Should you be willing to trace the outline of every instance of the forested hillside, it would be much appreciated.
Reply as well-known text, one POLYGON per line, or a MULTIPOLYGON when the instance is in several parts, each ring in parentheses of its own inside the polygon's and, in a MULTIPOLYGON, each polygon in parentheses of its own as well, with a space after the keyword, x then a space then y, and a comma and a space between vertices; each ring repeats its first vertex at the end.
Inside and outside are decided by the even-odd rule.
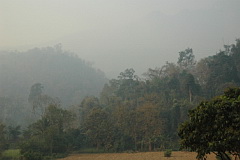
MULTIPOLYGON (((73 112, 69 110, 62 109, 59 102, 51 97, 55 92, 65 91, 59 97, 63 99, 67 98, 70 99, 78 98, 78 92, 82 92, 84 85, 73 83, 81 81, 80 77, 86 73, 84 70, 78 72, 79 68, 75 64, 80 60, 67 55, 71 64, 70 68, 74 70, 68 72, 67 67, 63 67, 49 54, 43 54, 43 50, 38 50, 41 56, 36 59, 40 60, 42 58, 41 64, 33 61, 30 62, 37 66, 42 65, 47 71, 48 75, 43 75, 43 70, 34 70, 35 74, 42 84, 38 83, 32 80, 30 84, 35 83, 31 88, 27 89, 31 91, 28 101, 37 112, 41 113, 39 120, 31 124, 24 132, 21 138, 17 135, 14 140, 9 143, 20 148, 24 157, 39 157, 81 150, 85 148, 94 148, 108 152, 137 151, 146 151, 170 149, 179 150, 178 125, 188 119, 188 111, 196 107, 201 101, 210 99, 223 93, 226 88, 240 86, 240 40, 237 40, 235 45, 224 46, 225 50, 197 61, 191 48, 179 52, 179 57, 176 63, 167 63, 161 67, 150 69, 144 74, 144 78, 139 77, 132 68, 127 69, 119 74, 118 78, 111 80, 104 85, 99 97, 95 96, 87 96, 77 105, 78 109, 73 112), (43 81, 43 77, 62 71, 68 75, 56 74, 63 77, 51 77, 51 82, 43 81), (49 95, 43 94, 42 85, 46 83, 46 91, 49 95), (73 89, 76 91, 69 95, 65 92, 73 89), (63 83, 60 79, 69 79, 68 83, 63 83), (57 86, 51 91, 51 85, 57 86), (50 61, 49 66, 47 67, 46 61, 50 61), (57 71, 54 68, 62 68, 57 71), (48 56, 43 59, 43 55, 48 56), (70 80, 75 77, 77 79, 70 80)), ((17 58, 11 66, 18 63, 21 69, 25 66, 26 71, 30 72, 29 66, 24 63, 17 62, 17 58)), ((103 80, 98 78, 93 74, 92 79, 87 82, 103 82, 103 80)), ((8 103, 7 99, 1 99, 1 104, 7 104, 12 108, 15 104, 8 103)), ((65 54, 60 54, 58 59, 63 65, 65 61, 60 57, 65 57, 65 54)), ((96 71, 83 65, 91 73, 96 73, 96 71)), ((15 92, 20 94, 21 88, 15 92)), ((4 129, 4 125, 2 125, 2 134, 4 129)), ((27 55, 34 51, 31 51, 26 53, 27 55)), ((13 75, 16 76, 21 73, 17 73, 13 75)), ((84 87, 83 92, 88 89, 84 87)), ((31 75, 27 77, 31 80, 31 75)), ((7 84, 7 79, 3 82, 7 84)), ((83 82, 87 83, 84 78, 83 82)), ((3 117, 5 113, 1 113, 3 117)))
POLYGON ((201 101, 210 99, 218 95, 223 94, 224 90, 230 87, 240 87, 240 40, 237 40, 235 45, 225 46, 225 50, 220 52, 213 56, 207 57, 197 62, 194 57, 193 50, 189 48, 183 51, 179 52, 179 58, 177 63, 167 63, 162 67, 148 70, 145 74, 145 79, 141 79, 135 74, 133 69, 127 69, 119 75, 117 79, 112 79, 105 85, 99 98, 93 97, 86 97, 82 102, 80 106, 81 119, 80 124, 82 131, 87 137, 90 145, 94 146, 117 151, 130 150, 148 150, 170 148, 175 149, 179 149, 177 131, 178 125, 187 119, 187 114, 189 110, 195 108, 201 101))
POLYGON ((60 45, 56 45, 55 47, 37 48, 23 52, 5 52, 0 54, 0 106, 2 111, 1 114, 0 119, 5 122, 14 121, 19 121, 18 117, 26 117, 29 113, 31 107, 27 101, 30 93, 31 86, 39 82, 43 87, 43 93, 49 96, 60 100, 63 107, 68 107, 71 105, 79 104, 84 97, 88 95, 93 95, 98 96, 102 88, 107 81, 104 73, 99 70, 94 69, 91 65, 71 53, 62 50, 60 45))

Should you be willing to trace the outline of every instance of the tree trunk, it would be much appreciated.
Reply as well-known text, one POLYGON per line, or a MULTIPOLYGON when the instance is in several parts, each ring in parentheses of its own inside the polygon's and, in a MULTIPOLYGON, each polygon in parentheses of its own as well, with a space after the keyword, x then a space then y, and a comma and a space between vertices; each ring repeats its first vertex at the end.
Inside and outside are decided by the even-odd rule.
POLYGON ((231 160, 231 158, 224 152, 219 152, 218 155, 220 156, 221 160, 231 160))
POLYGON ((142 140, 141 143, 141 151, 143 151, 144 144, 144 140, 142 140))
POLYGON ((226 159, 227 160, 231 160, 231 159, 225 152, 223 153, 225 158, 224 160, 226 159))
POLYGON ((149 151, 152 151, 152 145, 151 140, 149 140, 149 144, 148 147, 149 151))
POLYGON ((99 151, 100 146, 100 142, 97 142, 97 151, 99 151))
POLYGON ((50 154, 52 158, 53 148, 53 139, 52 137, 50 144, 50 154))
POLYGON ((134 139, 135 145, 135 151, 137 151, 137 137, 135 135, 134 139))
POLYGON ((189 96, 190 104, 192 101, 192 92, 190 88, 189 89, 189 96))

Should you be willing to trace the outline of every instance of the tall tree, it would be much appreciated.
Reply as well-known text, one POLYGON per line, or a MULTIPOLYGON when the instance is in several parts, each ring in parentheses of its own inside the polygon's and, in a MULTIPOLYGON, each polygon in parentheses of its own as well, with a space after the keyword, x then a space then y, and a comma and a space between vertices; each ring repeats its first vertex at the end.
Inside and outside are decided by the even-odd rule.
POLYGON ((193 53, 193 50, 190 48, 188 48, 184 51, 179 52, 179 55, 178 62, 177 62, 180 67, 187 70, 192 69, 192 67, 196 64, 195 57, 193 53))
POLYGON ((180 85, 182 96, 184 95, 188 95, 189 101, 191 103, 193 99, 193 95, 195 94, 196 95, 200 93, 200 86, 197 84, 196 83, 193 75, 189 73, 188 73, 185 71, 183 71, 180 75, 179 77, 180 81, 180 85))
POLYGON ((21 133, 21 126, 17 125, 19 126, 8 126, 7 130, 8 140, 8 141, 14 145, 15 143, 16 145, 18 140, 19 140, 21 133))
POLYGON ((90 111, 91 113, 92 109, 101 107, 100 104, 99 99, 96 97, 92 96, 88 96, 86 97, 82 100, 82 101, 80 105, 80 122, 81 124, 84 123, 85 119, 89 113, 90 111))
POLYGON ((42 84, 40 83, 36 83, 32 85, 30 91, 29 98, 28 96, 28 101, 29 103, 33 103, 34 100, 41 95, 42 95, 43 89, 44 88, 42 84))
POLYGON ((61 107, 57 104, 52 104, 47 107, 45 112, 41 119, 29 126, 28 130, 26 131, 25 132, 25 140, 21 146, 21 152, 26 156, 31 153, 33 157, 35 155, 33 154, 46 155, 51 155, 54 153, 65 153, 68 148, 68 144, 65 137, 65 133, 71 128, 71 123, 74 119, 74 115, 68 111, 60 108, 61 107))
POLYGON ((210 62, 208 65, 208 66, 210 70, 210 74, 208 78, 208 80, 206 84, 206 91, 209 96, 212 97, 217 95, 217 90, 219 90, 219 85, 220 87, 226 83, 232 82, 237 84, 240 82, 239 79, 239 78, 236 73, 237 73, 237 70, 232 58, 221 51, 221 52, 216 55, 212 57, 210 57, 210 62))
POLYGON ((234 156, 240 158, 240 150, 239 148, 240 142, 240 89, 238 88, 233 88, 235 89, 230 89, 224 93, 224 95, 215 98, 209 101, 205 101, 201 103, 198 107, 194 109, 189 112, 189 117, 190 119, 182 124, 179 130, 179 135, 181 139, 180 143, 182 147, 189 149, 198 153, 197 158, 200 159, 205 159, 207 154, 212 152, 223 159, 231 160, 227 153, 228 152, 234 156))
POLYGON ((47 95, 43 94, 43 88, 44 88, 42 84, 40 83, 36 83, 31 87, 29 96, 28 101, 31 104, 34 115, 41 118, 42 117, 45 115, 46 109, 49 105, 55 105, 60 103, 60 100, 57 98, 53 98, 47 95))
POLYGON ((86 119, 84 121, 83 126, 82 126, 85 133, 91 140, 91 142, 95 145, 96 145, 97 150, 99 150, 101 146, 106 146, 111 145, 113 139, 111 138, 114 136, 113 133, 113 126, 111 122, 110 118, 107 112, 100 108, 93 108, 87 115, 86 119))
POLYGON ((163 133, 163 121, 161 117, 160 116, 160 112, 159 108, 155 105, 150 103, 146 103, 140 107, 136 109, 138 123, 139 125, 140 133, 142 133, 142 140, 145 141, 148 146, 148 150, 151 151, 152 151, 154 140, 158 137, 163 133))
POLYGON ((236 39, 236 44, 232 44, 230 48, 230 53, 231 51, 230 55, 232 58, 236 66, 237 72, 238 72, 237 74, 240 80, 240 63, 239 65, 240 58, 240 39, 236 39))
POLYGON ((5 125, 0 122, 0 157, 2 152, 2 151, 6 149, 7 147, 7 142, 5 132, 5 125))

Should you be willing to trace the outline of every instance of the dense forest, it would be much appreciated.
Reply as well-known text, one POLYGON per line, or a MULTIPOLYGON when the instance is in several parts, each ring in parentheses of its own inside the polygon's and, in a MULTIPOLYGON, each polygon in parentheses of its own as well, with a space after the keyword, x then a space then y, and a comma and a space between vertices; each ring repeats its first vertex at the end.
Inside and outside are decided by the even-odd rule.
MULTIPOLYGON (((3 122, 0 127, 1 144, 6 144, 0 147, 3 150, 9 148, 20 148, 23 155, 29 159, 41 159, 43 155, 44 157, 81 150, 85 148, 94 148, 108 152, 141 151, 163 150, 167 148, 175 150, 179 150, 179 138, 177 132, 179 124, 188 119, 188 111, 195 108, 201 101, 210 99, 223 93, 227 87, 240 87, 240 40, 238 39, 235 44, 224 46, 224 50, 219 52, 212 56, 196 61, 192 48, 187 48, 186 50, 179 52, 179 57, 176 63, 167 63, 161 67, 150 69, 145 73, 143 78, 136 75, 134 69, 131 68, 121 72, 117 78, 109 80, 104 86, 99 96, 87 96, 83 99, 75 93, 84 92, 89 88, 84 88, 86 83, 91 83, 93 88, 89 89, 97 88, 92 84, 104 83, 104 76, 91 68, 86 67, 86 64, 79 66, 73 64, 79 62, 79 59, 63 54, 56 57, 48 53, 52 51, 56 54, 56 49, 36 49, 36 54, 32 55, 43 61, 37 63, 24 57, 24 62, 15 63, 20 60, 20 57, 15 59, 9 66, 13 66, 17 64, 21 66, 22 72, 14 74, 16 76, 33 70, 25 62, 29 61, 37 66, 42 66, 32 72, 36 75, 36 80, 29 80, 32 86, 24 87, 24 81, 20 82, 23 88, 18 88, 14 91, 20 96, 23 89, 28 88, 29 94, 25 94, 26 103, 32 107, 32 114, 38 114, 40 118, 23 130, 18 126, 8 126, 3 122), (73 111, 69 108, 63 107, 62 103, 54 97, 58 97, 60 100, 65 99, 69 101, 74 99, 81 100, 73 111), (51 69, 57 67, 68 75, 58 74, 64 77, 52 77, 53 81, 43 81, 43 77, 47 77, 58 71, 51 69), (93 73, 91 78, 82 80, 79 77, 85 77, 87 71, 93 73), (71 65, 66 68, 59 64, 64 64, 68 58, 71 65), (49 60, 52 67, 46 65, 46 60, 49 60), (43 70, 48 70, 46 76, 42 74, 43 70), (50 82, 54 82, 55 87, 51 88, 50 82), (66 84, 63 79, 69 80, 66 84), (71 94, 66 94, 69 89, 71 94), (83 80, 84 83, 76 83, 83 80), (86 71, 81 67, 89 69, 86 71), (50 89, 56 90, 56 93, 50 89), (25 64, 25 69, 22 68, 25 64)), ((4 93, 11 93, 4 90, 5 83, 13 79, 16 83, 22 80, 14 77, 9 77, 5 79, 1 85, 1 98, 0 102, 1 108, 13 106, 16 110, 24 104, 7 103, 4 93)), ((34 51, 28 51, 25 55, 31 54, 34 51)), ((1 75, 8 75, 1 70, 1 75)), ((5 115, 2 111, 1 118, 5 115)), ((2 68, 5 66, 1 61, 2 68)))

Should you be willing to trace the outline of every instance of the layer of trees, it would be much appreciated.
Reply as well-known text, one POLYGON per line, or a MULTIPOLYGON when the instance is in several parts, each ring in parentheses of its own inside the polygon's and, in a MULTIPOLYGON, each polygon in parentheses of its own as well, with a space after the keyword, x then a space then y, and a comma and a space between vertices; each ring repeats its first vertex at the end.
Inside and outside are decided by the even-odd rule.
MULTIPOLYGON (((188 119, 188 110, 193 109, 204 100, 208 100, 216 96, 223 94, 225 88, 232 87, 240 87, 240 40, 237 40, 235 45, 225 46, 225 50, 220 52, 213 56, 207 57, 197 62, 194 57, 193 50, 189 48, 179 53, 179 58, 177 63, 167 63, 160 68, 150 69, 144 74, 144 78, 139 78, 135 73, 134 69, 127 69, 119 74, 118 78, 110 80, 103 88, 99 97, 93 96, 86 96, 72 113, 70 110, 65 110, 60 107, 58 99, 53 98, 49 95, 44 94, 42 90, 45 86, 40 83, 33 84, 28 95, 28 102, 34 111, 33 114, 38 114, 39 119, 29 126, 22 136, 20 146, 25 157, 30 156, 41 157, 76 150, 83 148, 95 148, 99 150, 118 152, 129 150, 140 151, 162 150, 168 148, 179 150, 178 125, 188 119)), ((202 102, 201 106, 208 108, 208 103, 205 107, 202 102)), ((1 101, 2 107, 5 101, 1 101)))
POLYGON ((105 85, 99 98, 93 97, 86 97, 82 102, 80 106, 80 125, 81 129, 89 139, 91 145, 99 148, 101 147, 107 150, 121 151, 128 150, 148 150, 170 148, 175 149, 179 149, 177 130, 179 124, 187 120, 187 116, 188 110, 195 108, 201 101, 210 99, 218 95, 223 94, 225 88, 232 87, 240 87, 239 67, 240 47, 240 40, 236 40, 237 43, 229 46, 225 46, 225 50, 220 52, 213 56, 202 59, 198 62, 195 61, 192 49, 187 49, 179 53, 179 58, 177 64, 173 63, 167 63, 160 68, 150 69, 145 75, 145 79, 141 79, 135 74, 133 69, 127 69, 119 75, 117 79, 112 79, 105 85))
POLYGON ((54 103, 56 104, 50 104, 45 110, 41 118, 36 122, 30 125, 27 130, 24 131, 23 136, 24 141, 20 144, 21 152, 25 158, 30 159, 28 160, 37 159, 41 159, 45 156, 51 156, 54 154, 60 153, 58 154, 66 153, 70 146, 70 144, 68 138, 73 138, 74 134, 69 137, 69 134, 71 134, 71 130, 72 126, 71 124, 74 119, 74 115, 70 112, 66 110, 60 108, 59 104, 54 103))

